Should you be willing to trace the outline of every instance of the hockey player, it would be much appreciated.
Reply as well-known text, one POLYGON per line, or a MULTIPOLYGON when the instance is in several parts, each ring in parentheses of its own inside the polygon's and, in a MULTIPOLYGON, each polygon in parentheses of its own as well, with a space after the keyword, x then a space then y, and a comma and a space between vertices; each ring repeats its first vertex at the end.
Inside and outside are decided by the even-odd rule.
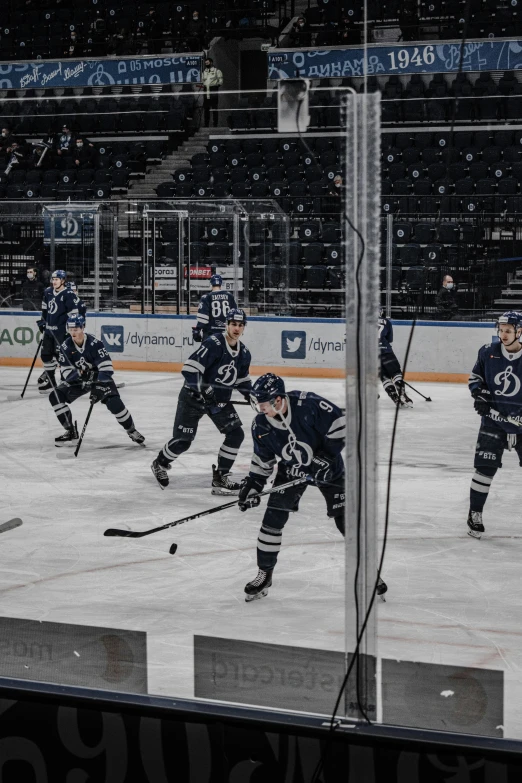
POLYGON ((413 407, 413 402, 406 394, 402 371, 400 364, 392 348, 393 336, 393 328, 390 320, 385 317, 383 308, 381 308, 378 324, 379 330, 379 346, 380 368, 380 376, 384 389, 394 404, 403 407, 413 407))
POLYGON ((200 342, 216 332, 225 332, 227 323, 226 318, 227 314, 230 309, 237 309, 237 305, 231 292, 221 290, 223 279, 219 274, 214 274, 210 279, 212 291, 202 296, 198 307, 197 326, 192 328, 194 342, 200 342))
POLYGON ((173 436, 160 452, 151 465, 151 469, 161 488, 165 489, 170 482, 167 473, 173 460, 189 449, 196 436, 200 420, 206 413, 225 438, 218 454, 217 467, 213 464, 212 494, 235 494, 239 492, 240 484, 231 480, 230 473, 244 438, 242 423, 230 401, 234 387, 248 399, 251 387, 249 372, 251 354, 241 341, 247 320, 245 312, 240 309, 230 309, 226 316, 226 333, 216 333, 204 341, 199 349, 188 358, 182 369, 185 382, 179 395, 173 430, 173 436))
POLYGON ((47 393, 56 387, 55 374, 57 363, 56 357, 60 346, 67 336, 67 317, 80 314, 80 308, 85 307, 79 298, 66 284, 66 272, 62 270, 55 270, 51 276, 51 286, 45 289, 42 304, 42 318, 36 323, 42 334, 42 345, 41 356, 44 366, 44 372, 38 379, 38 387, 41 394, 47 393))
POLYGON ((522 337, 522 312, 508 311, 498 318, 497 327, 499 342, 485 345, 480 349, 469 380, 469 388, 474 401, 474 408, 482 418, 477 441, 474 462, 475 472, 471 482, 470 495, 470 508, 467 522, 469 535, 478 539, 485 531, 482 514, 493 479, 498 469, 502 467, 502 456, 506 447, 510 452, 514 447, 522 467, 522 346, 520 341, 522 337))
MULTIPOLYGON (((303 483, 270 495, 257 542, 258 575, 244 587, 247 602, 267 595, 282 542, 282 532, 290 513, 298 510, 299 502, 309 482, 318 487, 326 502, 328 517, 333 518, 337 528, 344 535, 345 493, 344 464, 341 454, 345 441, 346 417, 337 405, 313 393, 297 391, 286 392, 284 382, 279 376, 270 373, 260 377, 253 385, 251 399, 258 413, 252 424, 254 450, 249 475, 242 481, 239 496, 239 507, 242 512, 260 504, 258 493, 262 491, 279 458, 274 487, 302 476, 303 483)), ((378 592, 381 596, 388 589, 381 579, 378 592)))
POLYGON ((140 444, 146 439, 136 429, 131 415, 121 399, 113 378, 114 373, 111 360, 102 342, 92 335, 85 333, 85 319, 80 315, 69 316, 67 323, 69 335, 60 347, 58 356, 63 382, 49 394, 49 400, 59 421, 65 429, 65 434, 54 439, 57 447, 77 444, 78 438, 77 426, 73 421, 68 404, 89 392, 91 401, 102 402, 115 417, 133 441, 140 444))

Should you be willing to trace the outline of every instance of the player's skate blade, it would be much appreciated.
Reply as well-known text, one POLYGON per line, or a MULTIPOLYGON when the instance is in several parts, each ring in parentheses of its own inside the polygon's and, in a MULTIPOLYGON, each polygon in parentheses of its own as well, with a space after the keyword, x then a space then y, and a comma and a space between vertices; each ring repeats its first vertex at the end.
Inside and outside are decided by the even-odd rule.
POLYGON ((135 429, 131 430, 127 433, 130 439, 134 442, 140 445, 144 443, 145 439, 145 437, 135 429))
POLYGON ((240 482, 235 482, 230 478, 230 474, 217 470, 215 465, 212 466, 213 472, 212 488, 211 491, 213 495, 235 495, 239 494, 240 486, 240 482))
POLYGON ((166 489, 169 483, 169 478, 167 474, 167 470, 170 470, 171 466, 170 465, 164 466, 159 463, 156 458, 151 465, 151 470, 159 485, 162 490, 166 489))
POLYGON ((272 571, 266 571, 259 569, 256 578, 247 584, 244 589, 245 593, 245 601, 248 602, 262 598, 267 596, 268 590, 272 584, 272 571))
POLYGON ((79 439, 77 427, 75 422, 72 428, 66 430, 64 434, 56 438, 55 439, 55 447, 76 446, 79 439))
POLYGON ((482 512, 470 510, 468 516, 467 522, 468 528, 468 535, 476 539, 480 539, 485 530, 482 519, 482 512))

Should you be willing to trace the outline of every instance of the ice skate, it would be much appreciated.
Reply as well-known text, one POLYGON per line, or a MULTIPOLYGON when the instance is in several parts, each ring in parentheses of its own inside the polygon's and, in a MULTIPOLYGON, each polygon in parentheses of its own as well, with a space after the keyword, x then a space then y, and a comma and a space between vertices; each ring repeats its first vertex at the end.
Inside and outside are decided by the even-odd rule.
POLYGON ((56 387, 55 380, 54 372, 50 373, 44 372, 38 379, 38 389, 39 393, 44 394, 48 394, 56 387))
POLYGON ((76 421, 71 428, 66 430, 64 434, 56 438, 55 439, 55 447, 71 446, 75 446, 78 442, 79 438, 76 423, 76 421))
POLYGON ((238 495, 241 483, 231 480, 230 475, 232 474, 217 469, 215 465, 213 465, 212 495, 238 495))
POLYGON ((413 406, 413 402, 407 395, 404 387, 403 386, 400 390, 399 397, 399 403, 401 407, 412 408, 413 406))
POLYGON ((384 595, 388 590, 387 584, 385 583, 383 579, 379 577, 377 587, 376 593, 381 599, 384 603, 386 600, 384 596, 384 595))
POLYGON ((400 401, 399 395, 396 388, 394 384, 391 384, 387 386, 386 385, 385 390, 388 395, 393 403, 397 405, 401 404, 400 401))
POLYGON ((166 489, 169 484, 169 478, 166 472, 171 469, 171 465, 161 465, 156 458, 151 465, 151 470, 154 476, 158 482, 162 490, 166 489))
POLYGON ((468 516, 467 522, 468 528, 468 535, 475 538, 480 539, 485 530, 482 519, 482 511, 474 511, 470 510, 468 516))
POLYGON ((265 597, 268 593, 268 589, 272 584, 272 576, 273 570, 266 571, 259 569, 257 575, 254 580, 246 584, 244 590, 246 594, 245 601, 248 602, 265 597))
POLYGON ((143 444, 145 440, 144 436, 138 432, 136 428, 131 429, 133 430, 128 430, 127 433, 130 439, 134 442, 138 444, 143 444))

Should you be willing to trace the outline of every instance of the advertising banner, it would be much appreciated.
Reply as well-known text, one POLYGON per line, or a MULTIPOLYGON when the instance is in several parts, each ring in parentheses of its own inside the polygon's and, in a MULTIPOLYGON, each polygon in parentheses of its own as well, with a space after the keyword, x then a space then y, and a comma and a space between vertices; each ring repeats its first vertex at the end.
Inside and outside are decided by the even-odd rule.
POLYGON ((85 207, 80 208, 72 206, 63 217, 50 213, 45 210, 43 215, 44 227, 44 245, 50 245, 52 236, 52 224, 54 221, 54 238, 55 244, 93 244, 94 240, 94 213, 85 211, 85 207))
MULTIPOLYGON (((345 322, 339 319, 301 319, 251 316, 248 321, 244 339, 251 352, 253 366, 294 368, 304 375, 310 370, 318 374, 343 374, 345 365, 345 322)), ((196 322, 196 316, 143 315, 103 313, 87 314, 87 331, 99 337, 115 360, 140 363, 152 362, 181 363, 193 352, 192 327, 196 322)), ((480 347, 494 339, 494 325, 489 323, 417 322, 409 358, 408 369, 409 373, 445 374, 457 376, 469 373, 480 347)), ((0 364, 3 358, 32 358, 40 335, 35 324, 39 313, 23 313, 19 311, 0 311, 0 364)), ((394 327, 394 348, 399 360, 403 361, 411 327, 411 322, 395 322, 394 327)), ((199 285, 203 281, 190 281, 199 285)))
POLYGON ((62 61, 38 60, 27 62, 0 63, 0 89, 12 89, 102 86, 133 84, 161 84, 201 82, 202 63, 200 55, 184 55, 182 56, 153 56, 94 59, 66 59, 62 61))
MULTIPOLYGON (((399 44, 368 46, 367 69, 368 75, 458 72, 462 42, 457 41, 452 43, 405 45, 399 44)), ((329 50, 276 50, 269 52, 269 79, 306 78, 355 77, 364 75, 364 52, 362 48, 338 48, 329 50)), ((522 67, 522 41, 506 41, 491 39, 465 42, 461 69, 465 71, 515 70, 522 67)))

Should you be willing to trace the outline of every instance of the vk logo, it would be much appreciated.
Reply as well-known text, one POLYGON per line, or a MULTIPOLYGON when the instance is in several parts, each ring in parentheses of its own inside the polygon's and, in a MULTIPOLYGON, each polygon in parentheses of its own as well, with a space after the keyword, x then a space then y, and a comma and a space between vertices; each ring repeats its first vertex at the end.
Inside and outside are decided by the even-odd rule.
POLYGON ((302 331, 288 331, 286 330, 282 332, 281 354, 282 358, 301 359, 306 359, 306 332, 302 331))
POLYGON ((106 349, 110 352, 124 352, 124 330, 123 326, 116 325, 112 326, 105 326, 101 325, 101 340, 106 349))

